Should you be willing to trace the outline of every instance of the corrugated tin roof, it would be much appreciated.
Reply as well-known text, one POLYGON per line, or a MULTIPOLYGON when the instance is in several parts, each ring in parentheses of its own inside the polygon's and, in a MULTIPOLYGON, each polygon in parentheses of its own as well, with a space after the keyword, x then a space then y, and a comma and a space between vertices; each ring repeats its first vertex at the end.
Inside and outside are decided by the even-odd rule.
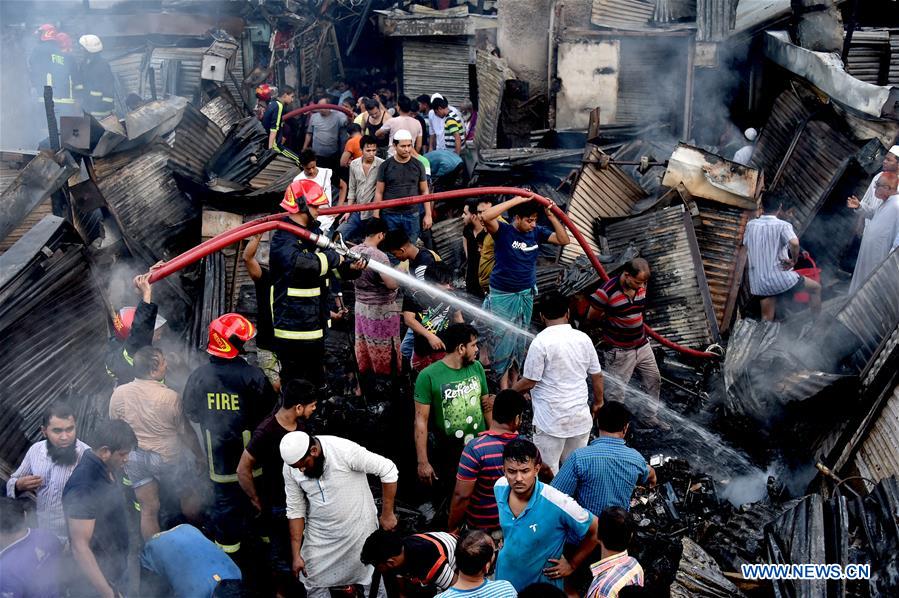
POLYGON ((271 191, 273 189, 283 192, 293 179, 302 170, 293 161, 278 153, 272 160, 249 181, 249 186, 256 192, 262 193, 271 191))
POLYGON ((697 13, 697 0, 656 0, 653 21, 657 23, 664 23, 688 20, 695 20, 697 13))
POLYGON ((740 284, 742 280, 743 264, 739 263, 738 256, 746 223, 753 216, 750 211, 703 200, 697 200, 700 215, 695 229, 706 277, 714 306, 719 328, 722 332, 728 329, 732 318, 740 284))
POLYGON ((679 205, 633 217, 606 225, 606 234, 609 250, 613 255, 623 251, 633 243, 651 266, 652 274, 647 292, 648 306, 646 312, 646 322, 660 334, 684 346, 703 349, 718 339, 718 330, 691 218, 683 206, 679 205))
POLYGON ((895 329, 899 323, 899 251, 894 251, 874 272, 857 292, 850 298, 836 315, 837 319, 851 331, 862 344, 853 358, 861 370, 876 353, 881 344, 895 329))
POLYGON ((219 96, 204 104, 200 111, 217 125, 221 129, 224 134, 228 133, 232 127, 244 117, 240 110, 227 98, 223 96, 219 96))
MULTIPOLYGON (((619 166, 610 165, 606 168, 600 168, 598 162, 604 152, 596 146, 590 146, 589 152, 577 180, 567 212, 569 216, 578 228, 583 231, 595 253, 602 253, 591 233, 594 229, 594 220, 626 217, 630 215, 635 204, 647 195, 619 166)), ((573 243, 563 248, 561 262, 568 265, 584 252, 579 245, 573 243)))
POLYGON ((596 26, 620 29, 645 29, 652 18, 655 11, 655 2, 648 0, 593 0, 591 18, 591 22, 596 26))
POLYGON ((736 16, 739 0, 696 0, 696 13, 697 39, 701 41, 722 41, 728 38, 736 23, 736 16))
POLYGON ((690 54, 693 50, 691 38, 687 36, 670 37, 648 36, 623 36, 619 41, 618 86, 614 124, 631 124, 650 125, 660 121, 667 126, 667 136, 679 136, 684 110, 684 98, 688 76, 687 67, 690 54))
POLYGON ((441 93, 450 104, 458 107, 461 102, 470 98, 469 81, 469 66, 473 61, 472 49, 469 37, 447 38, 404 38, 402 53, 402 92, 411 98, 424 94, 441 93))
POLYGON ((876 481, 892 476, 899 476, 899 385, 896 385, 869 433, 865 439, 855 457, 855 464, 861 476, 876 481))
POLYGON ((212 155, 216 152, 223 142, 225 137, 218 125, 208 118, 190 103, 185 107, 180 121, 173 131, 164 139, 171 149, 169 165, 173 170, 199 184, 206 182, 205 167, 212 155))
POLYGON ((6 477, 16 467, 30 444, 41 439, 39 427, 43 410, 55 399, 68 399, 77 413, 80 437, 85 437, 103 412, 102 403, 109 394, 111 381, 104 369, 107 323, 106 308, 95 287, 87 261, 77 235, 60 217, 48 216, 29 231, 7 252, 0 257, 0 336, 4 341, 0 346, 0 426, 4 431, 0 440, 0 472, 6 477))
POLYGON ((0 241, 9 234, 40 204, 65 184, 68 178, 80 169, 67 150, 62 150, 55 155, 49 152, 36 155, 18 172, 16 177, 0 195, 0 241))
POLYGON ((757 141, 749 165, 763 170, 767 181, 771 181, 786 153, 801 123, 811 115, 812 111, 806 106, 792 89, 787 89, 779 95, 775 101, 767 121, 762 129, 757 141))
POLYGON ((478 50, 476 59, 477 65, 478 99, 478 117, 475 133, 475 144, 481 148, 495 148, 497 144, 497 132, 506 80, 515 79, 515 74, 508 66, 504 60, 482 50, 478 50))
POLYGON ((33 159, 37 152, 22 152, 0 151, 0 193, 4 192, 9 185, 14 181, 20 171, 33 159))
POLYGON ((853 31, 852 39, 846 63, 846 70, 855 77, 863 81, 877 85, 888 83, 891 50, 890 41, 890 29, 857 29, 853 31))
POLYGON ((462 217, 453 217, 434 224, 432 231, 435 250, 441 258, 442 261, 455 271, 464 259, 462 244, 463 244, 463 222, 462 217))

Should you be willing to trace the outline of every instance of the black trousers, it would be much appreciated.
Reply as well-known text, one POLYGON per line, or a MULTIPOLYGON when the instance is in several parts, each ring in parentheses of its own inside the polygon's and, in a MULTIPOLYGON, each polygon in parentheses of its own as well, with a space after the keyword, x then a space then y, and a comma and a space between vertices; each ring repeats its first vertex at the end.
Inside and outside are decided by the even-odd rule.
POLYGON ((324 354, 324 338, 311 341, 299 341, 276 339, 275 350, 281 365, 281 370, 280 374, 282 386, 292 379, 305 379, 320 389, 324 384, 324 372, 323 368, 324 354))

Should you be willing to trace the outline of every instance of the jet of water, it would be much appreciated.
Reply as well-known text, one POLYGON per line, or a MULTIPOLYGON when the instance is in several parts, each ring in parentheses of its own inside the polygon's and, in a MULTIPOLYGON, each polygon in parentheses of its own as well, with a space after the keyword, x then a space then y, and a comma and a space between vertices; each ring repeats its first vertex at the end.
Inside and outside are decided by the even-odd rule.
POLYGON ((523 336, 532 340, 535 336, 529 331, 521 328, 485 310, 479 306, 457 295, 442 289, 407 273, 395 269, 385 264, 372 260, 367 265, 377 272, 395 279, 404 286, 423 291, 462 310, 465 314, 483 322, 500 327, 515 334, 523 336))

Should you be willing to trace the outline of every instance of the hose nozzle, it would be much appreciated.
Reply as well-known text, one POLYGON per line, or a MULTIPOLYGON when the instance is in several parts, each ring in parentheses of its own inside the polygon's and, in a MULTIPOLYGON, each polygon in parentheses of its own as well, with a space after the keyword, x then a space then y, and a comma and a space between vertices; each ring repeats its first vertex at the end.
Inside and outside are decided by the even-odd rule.
MULTIPOLYGON (((359 253, 348 247, 340 235, 336 234, 333 240, 328 241, 329 247, 350 262, 363 261, 368 267, 369 257, 359 253)), ((319 238, 327 241, 323 236, 319 238)))

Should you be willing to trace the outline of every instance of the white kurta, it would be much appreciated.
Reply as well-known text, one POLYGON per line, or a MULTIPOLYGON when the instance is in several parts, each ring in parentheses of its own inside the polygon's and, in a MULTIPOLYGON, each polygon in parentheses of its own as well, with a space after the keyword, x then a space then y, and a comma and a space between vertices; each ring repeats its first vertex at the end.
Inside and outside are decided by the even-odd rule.
POLYGON ((305 529, 301 555, 305 561, 307 576, 303 583, 309 587, 322 588, 353 584, 370 584, 373 568, 362 564, 360 560, 361 551, 366 538, 379 526, 376 508, 366 475, 371 474, 379 477, 382 483, 395 483, 398 479, 398 470, 391 460, 368 451, 354 442, 334 436, 317 436, 325 458, 324 474, 318 479, 308 478, 298 470, 284 464, 283 468, 288 519, 305 518, 305 529))
POLYGON ((864 219, 863 230, 867 228, 870 219, 881 202, 882 201, 875 196, 875 186, 882 173, 877 173, 872 179, 863 197, 861 198, 859 211, 864 219))
POLYGON ((887 258, 899 234, 899 195, 893 195, 876 207, 869 218, 862 238, 857 261, 850 286, 850 294, 858 290, 879 265, 887 258))

